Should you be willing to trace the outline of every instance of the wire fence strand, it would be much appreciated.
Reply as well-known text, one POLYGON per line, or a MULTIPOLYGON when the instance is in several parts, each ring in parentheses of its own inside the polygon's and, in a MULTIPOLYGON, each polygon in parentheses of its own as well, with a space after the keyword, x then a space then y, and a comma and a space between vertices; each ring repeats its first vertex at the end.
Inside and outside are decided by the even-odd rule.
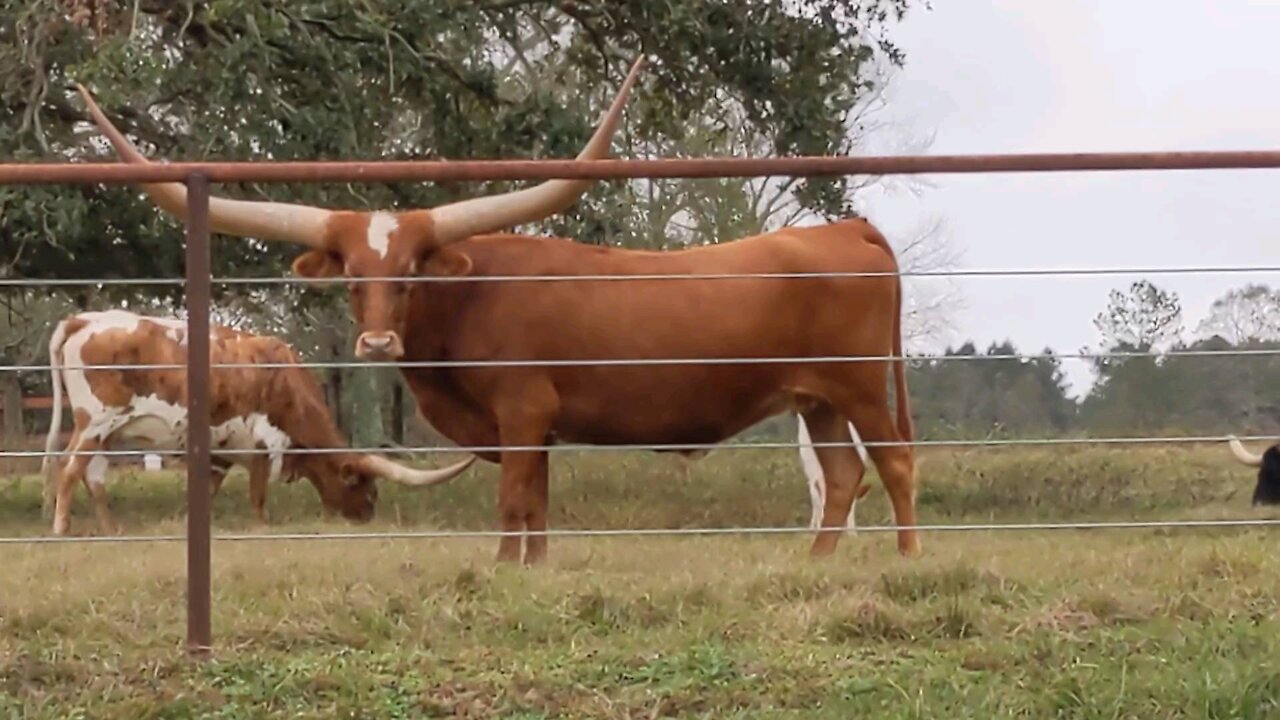
MULTIPOLYGON (((723 450, 729 451, 851 447, 978 448, 1036 446, 1221 444, 1234 437, 1243 442, 1277 442, 1277 436, 1257 435, 1202 435, 1198 436, 1162 436, 1047 438, 950 439, 900 441, 828 442, 759 442, 590 445, 586 444, 520 445, 381 447, 288 448, 283 450, 253 449, 214 449, 214 455, 256 455, 287 454, 297 455, 354 453, 361 454, 493 453, 512 452, 617 452, 640 451, 683 453, 708 453, 723 450)), ((0 458, 26 458, 76 456, 134 456, 152 454, 160 456, 185 456, 183 449, 67 451, 0 451, 0 458)))
MULTIPOLYGON (((690 280, 869 278, 873 277, 948 278, 1053 277, 1156 275, 1241 274, 1250 273, 1268 274, 1280 272, 1280 266, 1194 266, 1184 267, 972 269, 903 271, 897 272, 723 273, 669 274, 617 274, 448 276, 389 276, 331 279, 290 276, 212 278, 212 284, 219 285, 332 285, 343 283, 405 282, 420 283, 584 282, 690 280)), ((0 287, 28 287, 160 285, 184 286, 186 281, 181 278, 60 278, 40 279, 0 278, 0 287)))
MULTIPOLYGON (((878 355, 686 358, 539 359, 487 360, 373 361, 340 361, 284 363, 211 363, 213 369, 349 368, 412 368, 435 369, 554 367, 667 366, 713 365, 835 364, 869 362, 902 361, 910 363, 1006 361, 1031 362, 1049 360, 1095 360, 1149 358, 1170 359, 1184 357, 1247 357, 1280 355, 1280 348, 1234 348, 1217 350, 1127 351, 1108 351, 1065 353, 1025 353, 965 354, 878 355)), ((62 370, 174 370, 186 368, 186 363, 140 364, 82 364, 62 366, 62 370)), ((0 365, 0 372, 46 372, 55 368, 49 364, 0 365)))
MULTIPOLYGON (((346 533, 230 533, 213 535, 215 541, 230 542, 328 541, 457 539, 473 539, 515 537, 597 538, 620 537, 671 537, 749 535, 786 535, 834 532, 844 534, 896 532, 903 529, 912 529, 921 532, 996 532, 1019 531, 1249 528, 1280 526, 1280 518, 1239 518, 1211 520, 1109 521, 1042 523, 929 524, 905 528, 893 525, 872 525, 853 528, 824 528, 820 531, 806 526, 691 528, 550 529, 543 531, 457 530, 432 530, 346 533)), ((43 545, 66 544, 157 543, 185 542, 184 535, 122 535, 118 536, 18 536, 0 537, 0 545, 43 545)))

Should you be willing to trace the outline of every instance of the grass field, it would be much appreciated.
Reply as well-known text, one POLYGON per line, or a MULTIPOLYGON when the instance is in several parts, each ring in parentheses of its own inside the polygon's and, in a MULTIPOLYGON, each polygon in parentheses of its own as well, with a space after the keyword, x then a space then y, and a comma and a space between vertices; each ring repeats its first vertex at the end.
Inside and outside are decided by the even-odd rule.
MULTIPOLYGON (((833 559, 809 562, 806 536, 686 538, 553 538, 547 567, 494 567, 495 540, 248 542, 215 544, 215 659, 200 665, 184 657, 183 545, 7 546, 0 550, 0 718, 334 717, 911 717, 1228 718, 1280 716, 1280 546, 1275 529, 926 533, 922 559, 899 559, 891 533, 848 536, 833 559)), ((926 453, 921 470, 920 522, 1269 517, 1247 506, 1254 479, 1221 448, 1065 448, 926 453)), ((554 527, 668 527, 805 524, 808 495, 794 453, 746 451, 712 455, 685 475, 679 461, 652 455, 561 454, 553 458, 554 527)), ((386 489, 369 528, 492 528, 496 473, 483 466, 448 486, 423 493, 386 489)), ((114 512, 130 534, 182 532, 181 477, 162 473, 118 478, 111 487, 114 512)), ((215 528, 256 532, 346 528, 323 520, 309 485, 271 488, 272 528, 251 526, 244 477, 236 474, 215 504, 215 528)), ((39 512, 39 482, 0 480, 0 527, 5 535, 47 533, 39 512)), ((879 483, 857 513, 864 526, 889 520, 879 483)), ((76 533, 97 531, 82 491, 72 520, 76 533)))

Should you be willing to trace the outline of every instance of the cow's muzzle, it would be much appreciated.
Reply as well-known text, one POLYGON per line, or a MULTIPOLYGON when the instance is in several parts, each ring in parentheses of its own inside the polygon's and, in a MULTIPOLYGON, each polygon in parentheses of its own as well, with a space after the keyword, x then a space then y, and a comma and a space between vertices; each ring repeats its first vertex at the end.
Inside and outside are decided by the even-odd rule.
POLYGON ((404 355, 403 343, 396 332, 383 332, 364 332, 357 338, 354 352, 357 358, 379 361, 396 360, 404 355))

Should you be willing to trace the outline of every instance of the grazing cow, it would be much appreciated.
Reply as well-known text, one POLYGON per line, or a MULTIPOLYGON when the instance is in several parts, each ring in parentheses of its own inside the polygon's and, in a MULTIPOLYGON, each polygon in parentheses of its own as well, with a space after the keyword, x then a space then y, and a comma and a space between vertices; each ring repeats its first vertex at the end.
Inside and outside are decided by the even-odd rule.
MULTIPOLYGON (((344 450, 345 444, 326 407, 320 385, 291 346, 276 337, 251 334, 216 325, 211 328, 211 362, 242 365, 280 364, 285 366, 213 368, 210 385, 211 435, 214 470, 212 490, 216 495, 231 464, 245 465, 250 474, 250 497, 256 517, 263 522, 267 487, 270 482, 305 475, 316 489, 325 508, 358 523, 373 518, 377 477, 419 487, 452 480, 474 461, 474 456, 441 470, 415 470, 378 456, 346 452, 287 454, 290 449, 344 450)), ((45 505, 54 500, 53 532, 59 536, 68 532, 71 494, 78 479, 84 482, 92 498, 102 532, 116 532, 105 495, 106 456, 93 452, 121 448, 181 449, 186 446, 186 368, 136 368, 119 366, 180 365, 187 361, 187 327, 185 321, 117 311, 75 313, 58 323, 49 346, 54 409, 45 452, 55 452, 61 423, 62 395, 64 384, 75 425, 66 451, 84 455, 72 455, 58 474, 49 454, 45 456, 45 505), (100 369, 84 366, 115 366, 100 369)))
POLYGON ((1280 505, 1280 444, 1273 444, 1259 456, 1249 452, 1236 437, 1231 436, 1228 441, 1233 454, 1239 462, 1248 466, 1258 468, 1257 482, 1252 499, 1252 505, 1280 505))
MULTIPOLYGON (((362 328, 353 353, 363 359, 414 361, 401 369, 424 417, 440 432, 462 446, 503 446, 479 455, 502 466, 497 499, 502 531, 497 560, 518 561, 525 538, 525 563, 542 561, 547 552, 548 445, 563 441, 604 445, 679 445, 719 443, 773 414, 801 412, 816 443, 850 442, 849 423, 874 447, 868 448, 894 508, 900 553, 918 555, 912 427, 902 360, 900 331, 901 289, 897 261, 884 235, 860 217, 817 227, 787 228, 722 244, 659 252, 592 246, 564 239, 497 232, 564 211, 592 184, 585 180, 551 180, 531 188, 431 208, 392 212, 355 212, 271 202, 211 198, 209 220, 215 232, 308 246, 291 267, 299 277, 349 279, 352 315, 362 328), (835 273, 851 275, 793 278, 539 280, 549 276, 835 273), (385 279, 405 276, 477 280, 502 275, 501 282, 409 282, 385 279), (779 359, 873 355, 867 360, 790 362, 779 359), (518 361, 485 366, 423 365, 428 362, 518 361), (893 373, 897 417, 890 411, 889 372, 893 373), (633 364, 634 359, 696 362, 633 364), (735 358, 766 358, 766 363, 737 362, 735 358)), ((822 527, 810 549, 814 557, 834 553, 859 485, 861 464, 853 447, 817 447, 826 482, 822 527)), ((603 158, 638 70, 638 62, 579 159, 603 158)), ((94 120, 126 163, 150 163, 80 89, 94 120)), ((157 206, 179 218, 186 217, 186 187, 179 182, 140 185, 157 206)))

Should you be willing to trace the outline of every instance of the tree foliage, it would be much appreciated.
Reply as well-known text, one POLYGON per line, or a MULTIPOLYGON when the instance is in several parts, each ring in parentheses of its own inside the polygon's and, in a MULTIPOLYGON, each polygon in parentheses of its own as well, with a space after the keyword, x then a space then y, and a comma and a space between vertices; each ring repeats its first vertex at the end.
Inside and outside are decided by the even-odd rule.
MULTIPOLYGON (((746 144, 770 154, 837 153, 848 146, 850 114, 878 80, 875 67, 900 63, 902 54, 884 39, 885 29, 906 11, 906 0, 617 0, 487 0, 253 2, 228 0, 184 4, 142 0, 0 0, 0 14, 14 22, 0 30, 0 153, 17 160, 76 159, 106 153, 84 128, 86 114, 73 91, 73 80, 91 87, 111 117, 149 153, 171 159, 372 159, 572 157, 580 148, 632 58, 642 52, 653 59, 628 114, 628 136, 637 150, 668 151, 696 134, 737 132, 746 144)), ((121 186, 0 188, 4 273, 26 277, 172 275, 181 267, 180 227, 121 186)), ((502 189, 507 185, 351 184, 226 187, 227 194, 353 208, 429 206, 450 199, 502 189)), ((575 211, 548 224, 595 242, 624 236, 642 199, 632 183, 600 184, 575 211)), ((217 245, 214 272, 278 274, 290 249, 241 241, 217 245)), ((847 212, 846 180, 797 184, 797 202, 824 214, 847 212)))
POLYGON ((1147 280, 1139 280, 1132 284, 1126 293, 1113 289, 1106 309, 1094 318, 1094 325, 1102 335, 1104 347, 1133 350, 1143 352, 1174 343, 1178 340, 1182 331, 1182 308, 1177 296, 1156 286, 1147 280))
POLYGON ((1204 336, 1216 335, 1232 343, 1244 343, 1252 341, 1268 341, 1280 339, 1280 292, 1261 284, 1250 284, 1241 288, 1233 289, 1213 302, 1208 315, 1199 326, 1199 333, 1204 336))
MULTIPOLYGON (((850 152, 868 131, 866 109, 902 56, 885 35, 907 9, 907 0, 426 0, 416 3, 326 0, 180 3, 140 0, 0 0, 0 152, 17 161, 115 159, 90 128, 73 82, 89 86, 113 120, 152 157, 171 159, 425 159, 575 156, 633 58, 643 52, 651 61, 628 109, 622 138, 628 156, 831 154, 850 152)), ((0 187, 0 277, 172 277, 182 271, 182 228, 125 186, 15 187, 0 187)), ((571 211, 527 230, 547 230, 588 242, 657 247, 721 241, 757 231, 781 210, 837 216, 854 210, 854 196, 871 178, 752 185, 678 181, 598 183, 571 211)), ((350 343, 340 294, 312 288, 215 286, 217 320, 282 334, 311 360, 335 359, 350 343)), ((218 189, 226 195, 352 208, 419 207, 510 188, 508 183, 455 184, 241 185, 218 189)), ((246 239, 214 244, 216 275, 280 275, 296 250, 246 239)), ((178 315, 179 286, 104 287, 72 291, 69 305, 84 308, 123 306, 178 315)), ((326 379, 334 404, 353 407, 364 401, 353 374, 338 372, 326 379)), ((32 339, 42 344, 50 326, 40 325, 32 339)))

